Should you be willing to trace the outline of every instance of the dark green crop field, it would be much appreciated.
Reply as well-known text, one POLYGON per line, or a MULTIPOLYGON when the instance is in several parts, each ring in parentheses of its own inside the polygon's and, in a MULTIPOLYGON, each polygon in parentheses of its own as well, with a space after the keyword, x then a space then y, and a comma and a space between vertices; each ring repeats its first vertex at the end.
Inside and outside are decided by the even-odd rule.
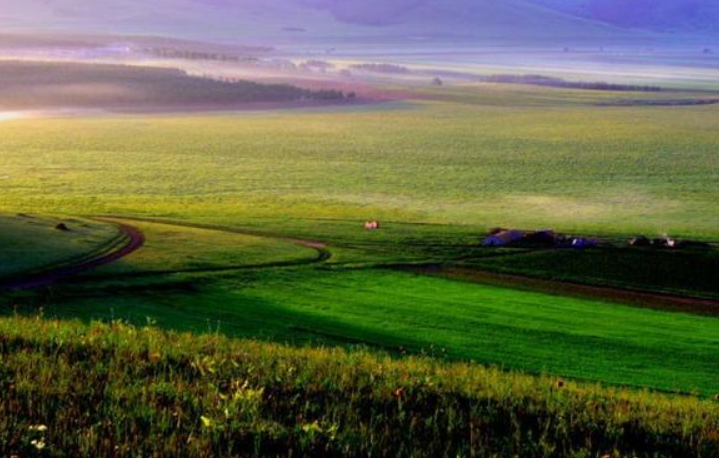
POLYGON ((472 266, 499 272, 525 275, 553 280, 575 282, 606 286, 661 292, 676 295, 684 295, 717 299, 719 295, 719 250, 714 249, 688 250, 660 250, 649 248, 632 248, 622 246, 618 247, 582 251, 570 250, 550 250, 517 254, 512 256, 486 258, 479 258, 466 263, 472 266))

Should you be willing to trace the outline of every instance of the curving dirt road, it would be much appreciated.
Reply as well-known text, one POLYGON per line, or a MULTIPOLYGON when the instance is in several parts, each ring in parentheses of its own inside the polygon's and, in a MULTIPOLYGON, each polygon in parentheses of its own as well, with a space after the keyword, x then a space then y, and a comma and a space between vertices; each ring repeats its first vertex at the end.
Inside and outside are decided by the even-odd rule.
POLYGON ((118 228, 125 240, 122 244, 114 248, 110 251, 89 259, 74 264, 33 273, 0 280, 0 291, 4 291, 37 288, 52 285, 62 280, 117 261, 140 249, 145 244, 145 236, 136 228, 125 224, 113 222, 118 228))
POLYGON ((94 219, 110 222, 129 221, 162 225, 181 228, 189 228, 274 239, 284 241, 316 251, 316 256, 311 258, 253 264, 247 264, 205 267, 197 267, 167 270, 156 270, 116 273, 82 278, 82 282, 90 282, 103 281, 110 278, 119 279, 160 276, 172 274, 237 272, 248 270, 276 268, 295 267, 324 263, 332 258, 332 253, 324 242, 287 236, 267 231, 231 227, 218 225, 184 222, 155 218, 105 215, 94 219))
MULTIPOLYGON (((252 265, 234 265, 218 267, 196 268, 168 271, 137 272, 114 274, 107 276, 113 278, 138 277, 179 273, 202 273, 236 271, 263 268, 292 267, 309 264, 324 263, 331 258, 332 254, 324 243, 316 241, 294 238, 262 231, 242 229, 204 224, 181 223, 149 218, 104 216, 92 219, 116 225, 125 240, 121 245, 104 254, 60 267, 51 267, 41 271, 0 279, 0 292, 6 291, 38 288, 52 285, 61 281, 73 282, 74 278, 83 273, 115 262, 140 249, 145 243, 145 235, 137 228, 121 221, 132 221, 162 224, 181 227, 196 228, 279 239, 314 250, 317 254, 314 258, 252 265)), ((84 282, 93 282, 106 279, 104 275, 99 277, 75 279, 84 282)))

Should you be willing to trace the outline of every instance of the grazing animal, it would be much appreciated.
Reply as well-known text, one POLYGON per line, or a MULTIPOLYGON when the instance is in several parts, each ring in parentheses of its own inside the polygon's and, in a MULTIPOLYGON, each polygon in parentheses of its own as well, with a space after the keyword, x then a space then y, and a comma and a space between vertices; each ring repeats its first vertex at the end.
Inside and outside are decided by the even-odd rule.
POLYGON ((379 221, 374 220, 372 221, 366 221, 363 227, 367 230, 376 230, 380 229, 380 225, 379 221))

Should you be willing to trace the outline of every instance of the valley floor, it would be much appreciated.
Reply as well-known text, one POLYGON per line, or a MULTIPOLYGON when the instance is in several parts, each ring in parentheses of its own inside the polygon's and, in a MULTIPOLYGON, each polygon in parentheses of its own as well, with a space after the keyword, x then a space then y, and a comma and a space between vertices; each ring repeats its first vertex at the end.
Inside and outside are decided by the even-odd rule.
POLYGON ((83 226, 69 217, 70 232, 63 233, 42 222, 40 230, 23 231, 39 215, 99 215, 137 228, 147 238, 142 250, 68 281, 30 291, 2 292, 0 303, 4 314, 44 315, 53 318, 154 323, 163 328, 301 345, 365 347, 398 355, 431 355, 442 360, 469 361, 505 369, 709 397, 719 392, 717 379, 719 256, 715 244, 703 251, 635 250, 624 246, 629 237, 664 234, 712 244, 719 240, 719 205, 717 197, 717 105, 665 106, 615 103, 646 98, 646 94, 486 84, 460 84, 438 88, 415 88, 417 99, 385 105, 297 111, 8 120, 0 125, 0 207, 7 216, 2 219, 3 249, 16 254, 15 240, 23 240, 29 254, 7 257, 5 278, 106 249, 117 229, 107 221, 83 226), (480 246, 490 226, 553 230, 617 241, 613 246, 584 251, 487 249, 480 246), (537 286, 539 281, 650 294, 640 301, 537 286), (533 279, 529 282, 485 281, 490 275, 533 279), (363 230, 365 220, 380 220, 379 231, 363 230), (426 275, 425 266, 439 266, 442 275, 426 275), (667 306, 655 298, 679 298, 667 306))

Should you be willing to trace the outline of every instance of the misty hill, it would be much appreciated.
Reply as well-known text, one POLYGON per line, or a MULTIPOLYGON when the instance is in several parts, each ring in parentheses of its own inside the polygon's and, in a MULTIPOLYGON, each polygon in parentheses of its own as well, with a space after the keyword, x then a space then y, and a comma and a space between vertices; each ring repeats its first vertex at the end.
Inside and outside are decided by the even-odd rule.
POLYGON ((694 34, 719 33, 719 2, 712 0, 530 0, 536 3, 564 13, 625 28, 639 28, 663 32, 680 32, 694 34))
POLYGON ((337 42, 357 39, 381 41, 389 38, 422 41, 435 41, 443 39, 489 42, 533 43, 561 39, 590 39, 615 40, 631 37, 631 33, 521 0, 222 0, 22 0, 0 0, 0 24, 6 31, 31 30, 118 34, 131 33, 153 34, 187 38, 223 40, 250 43, 262 43, 272 40, 290 42, 323 38, 337 42))

